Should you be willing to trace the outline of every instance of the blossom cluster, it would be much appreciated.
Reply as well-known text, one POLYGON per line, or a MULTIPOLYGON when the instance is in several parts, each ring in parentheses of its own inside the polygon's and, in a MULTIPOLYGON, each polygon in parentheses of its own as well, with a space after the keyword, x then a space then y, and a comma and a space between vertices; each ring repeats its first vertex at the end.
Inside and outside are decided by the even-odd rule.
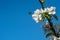
POLYGON ((43 20, 43 16, 41 15, 45 12, 48 12, 49 15, 54 15, 56 13, 55 10, 57 8, 53 7, 47 8, 49 7, 45 8, 43 9, 45 10, 41 9, 35 9, 37 10, 33 12, 35 13, 32 15, 33 18, 36 22, 37 23, 43 20))

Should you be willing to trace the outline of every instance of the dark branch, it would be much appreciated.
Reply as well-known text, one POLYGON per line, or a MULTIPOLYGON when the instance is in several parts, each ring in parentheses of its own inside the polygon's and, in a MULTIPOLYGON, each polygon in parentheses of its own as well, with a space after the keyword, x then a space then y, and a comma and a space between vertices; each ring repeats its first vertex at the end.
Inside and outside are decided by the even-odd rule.
POLYGON ((39 1, 41 5, 43 10, 44 10, 44 7, 42 2, 40 1, 42 0, 39 0, 39 1))

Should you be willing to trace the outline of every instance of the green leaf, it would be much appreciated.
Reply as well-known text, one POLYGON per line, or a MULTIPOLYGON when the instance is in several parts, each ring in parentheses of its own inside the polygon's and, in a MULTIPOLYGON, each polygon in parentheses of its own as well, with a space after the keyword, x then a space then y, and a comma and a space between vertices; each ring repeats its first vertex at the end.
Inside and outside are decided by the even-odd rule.
POLYGON ((53 35, 55 34, 53 32, 49 32, 46 36, 46 38, 53 35))
POLYGON ((58 18, 56 14, 52 15, 57 21, 58 19, 58 18))

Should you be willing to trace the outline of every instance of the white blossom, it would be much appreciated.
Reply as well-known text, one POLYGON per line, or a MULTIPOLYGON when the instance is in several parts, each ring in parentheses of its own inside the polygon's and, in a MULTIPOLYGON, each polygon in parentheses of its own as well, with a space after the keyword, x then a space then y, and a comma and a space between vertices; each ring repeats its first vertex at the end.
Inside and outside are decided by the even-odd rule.
POLYGON ((42 15, 39 9, 38 8, 35 12, 34 10, 34 14, 32 16, 33 18, 36 22, 37 23, 41 21, 42 21, 42 15))
POLYGON ((40 22, 38 20, 38 16, 39 15, 35 14, 31 16, 33 17, 33 18, 36 22, 36 23, 40 22))
POLYGON ((53 14, 53 16, 56 12, 54 10, 53 12, 49 12, 49 14, 53 14))
POLYGON ((40 12, 40 10, 39 9, 35 9, 37 10, 33 12, 36 14, 39 14, 40 12))
POLYGON ((37 23, 43 20, 43 16, 41 15, 45 12, 48 12, 48 14, 53 15, 56 13, 55 10, 57 8, 53 7, 49 7, 51 8, 44 8, 44 11, 41 7, 41 9, 35 9, 37 10, 33 12, 35 13, 32 15, 33 18, 36 22, 37 23))
POLYGON ((49 7, 51 8, 46 8, 46 11, 50 14, 55 14, 56 13, 55 10, 57 8, 53 7, 49 7))

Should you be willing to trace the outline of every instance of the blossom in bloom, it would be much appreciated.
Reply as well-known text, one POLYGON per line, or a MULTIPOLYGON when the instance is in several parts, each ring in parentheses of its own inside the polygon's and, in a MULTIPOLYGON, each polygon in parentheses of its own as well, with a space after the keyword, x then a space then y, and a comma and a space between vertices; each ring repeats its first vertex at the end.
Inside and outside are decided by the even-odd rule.
POLYGON ((38 20, 38 15, 37 16, 36 14, 32 15, 33 19, 37 22, 36 23, 40 22, 38 20))
POLYGON ((53 7, 49 7, 51 8, 46 8, 46 11, 50 14, 55 14, 56 13, 55 10, 57 8, 53 7))
POLYGON ((35 12, 34 10, 34 14, 32 16, 33 18, 36 22, 37 23, 41 21, 42 21, 42 14, 41 14, 39 9, 38 8, 35 12))
POLYGON ((43 21, 43 17, 42 14, 46 12, 48 12, 49 15, 54 15, 56 13, 55 10, 57 8, 53 7, 49 7, 51 8, 44 8, 44 11, 43 9, 39 10, 41 9, 36 9, 38 10, 34 11, 34 14, 32 16, 33 18, 36 22, 37 23, 41 21, 43 21))

